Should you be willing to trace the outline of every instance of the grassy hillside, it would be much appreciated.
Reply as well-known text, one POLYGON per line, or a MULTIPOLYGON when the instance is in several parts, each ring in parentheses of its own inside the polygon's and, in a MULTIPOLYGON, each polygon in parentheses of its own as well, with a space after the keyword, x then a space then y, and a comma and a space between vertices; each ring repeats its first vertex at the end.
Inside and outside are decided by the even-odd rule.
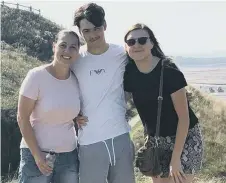
POLYGON ((18 94, 18 89, 28 70, 43 63, 37 59, 29 56, 27 54, 14 51, 12 51, 2 50, 1 54, 2 64, 2 71, 1 69, 2 77, 2 109, 10 109, 15 107, 16 105, 18 94))
POLYGON ((18 48, 22 47, 27 54, 31 56, 36 57, 40 60, 44 61, 50 59, 52 55, 52 43, 55 36, 58 32, 62 28, 55 23, 52 22, 37 14, 23 10, 11 8, 4 6, 1 9, 1 40, 14 47, 14 48, 18 48))
MULTIPOLYGON (((202 171, 200 175, 195 182, 202 183, 226 183, 226 104, 220 101, 218 101, 214 98, 210 98, 209 96, 205 95, 192 87, 187 88, 191 91, 191 105, 196 114, 199 118, 203 136, 204 140, 204 158, 203 167, 202 171)), ((132 131, 132 136, 134 143, 135 141, 136 151, 140 147, 143 142, 143 128, 141 123, 137 123, 134 127, 132 131)), ((141 175, 136 168, 136 177, 138 183, 146 183, 150 182, 150 179, 141 175)))
POLYGON ((43 64, 44 63, 32 57, 31 57, 24 53, 17 52, 16 50, 12 51, 2 50, 1 55, 1 67, 2 81, 1 86, 2 84, 1 91, 2 95, 1 102, 2 102, 1 107, 1 150, 2 148, 1 157, 1 170, 2 176, 9 172, 13 172, 17 169, 19 160, 19 145, 21 138, 20 132, 17 124, 16 117, 16 111, 18 96, 18 92, 22 81, 27 73, 29 69, 43 64))

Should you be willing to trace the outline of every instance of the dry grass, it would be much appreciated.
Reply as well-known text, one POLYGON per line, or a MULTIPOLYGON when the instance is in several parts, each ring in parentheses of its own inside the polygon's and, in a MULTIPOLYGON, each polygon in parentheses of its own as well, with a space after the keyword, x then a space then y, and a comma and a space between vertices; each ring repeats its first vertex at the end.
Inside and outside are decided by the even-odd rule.
MULTIPOLYGON (((188 87, 188 89, 192 94, 190 103, 192 108, 195 112, 199 119, 204 141, 204 157, 203 168, 199 176, 195 179, 194 183, 226 183, 226 108, 226 104, 223 102, 200 92, 192 87, 188 87)), ((131 135, 136 147, 136 151, 140 147, 143 142, 143 128, 141 123, 137 123, 132 130, 131 135)), ((151 183, 151 179, 146 177, 142 176, 139 171, 135 168, 136 176, 137 183, 151 183)))

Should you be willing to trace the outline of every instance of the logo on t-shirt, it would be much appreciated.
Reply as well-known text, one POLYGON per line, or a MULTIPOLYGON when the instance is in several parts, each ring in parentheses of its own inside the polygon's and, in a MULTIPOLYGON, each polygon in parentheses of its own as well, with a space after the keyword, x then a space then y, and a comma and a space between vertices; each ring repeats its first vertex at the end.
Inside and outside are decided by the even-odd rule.
POLYGON ((94 75, 92 74, 99 75, 105 73, 105 69, 99 69, 95 70, 90 70, 90 76, 94 75))

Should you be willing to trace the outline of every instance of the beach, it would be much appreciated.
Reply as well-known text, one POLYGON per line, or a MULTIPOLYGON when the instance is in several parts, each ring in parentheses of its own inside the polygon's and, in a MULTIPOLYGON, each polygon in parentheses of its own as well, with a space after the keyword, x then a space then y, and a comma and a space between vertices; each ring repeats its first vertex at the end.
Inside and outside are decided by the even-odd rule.
POLYGON ((199 67, 180 67, 180 68, 183 72, 188 83, 189 84, 200 90, 213 96, 219 98, 217 99, 222 99, 226 101, 226 65, 222 65, 218 67, 217 66, 209 68, 207 67, 203 68, 199 67))

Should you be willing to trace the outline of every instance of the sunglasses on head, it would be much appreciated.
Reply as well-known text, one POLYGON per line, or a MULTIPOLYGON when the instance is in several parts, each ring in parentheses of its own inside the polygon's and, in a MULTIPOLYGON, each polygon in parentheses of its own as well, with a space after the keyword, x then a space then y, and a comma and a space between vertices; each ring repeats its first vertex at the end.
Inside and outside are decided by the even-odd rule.
POLYGON ((146 43, 149 38, 150 37, 139 37, 141 38, 133 39, 134 38, 126 40, 126 42, 128 46, 132 46, 136 44, 137 41, 140 45, 145 45, 146 43))

